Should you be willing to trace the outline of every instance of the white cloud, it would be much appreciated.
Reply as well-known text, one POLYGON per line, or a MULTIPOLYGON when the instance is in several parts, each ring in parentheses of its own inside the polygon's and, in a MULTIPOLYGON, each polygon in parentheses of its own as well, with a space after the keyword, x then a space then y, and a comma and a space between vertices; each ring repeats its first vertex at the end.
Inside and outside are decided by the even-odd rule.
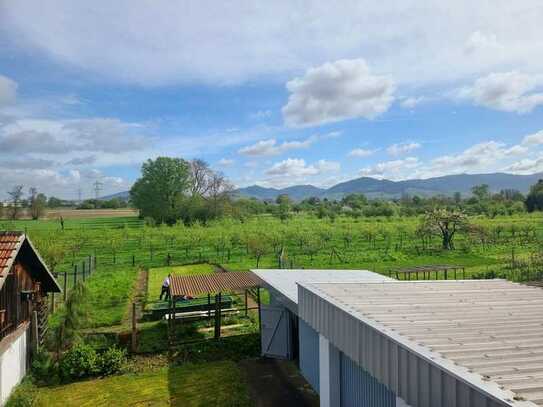
POLYGON ((265 172, 267 175, 289 177, 297 177, 295 178, 311 175, 317 175, 320 171, 314 166, 306 164, 305 160, 301 159, 293 159, 289 158, 275 164, 265 172))
POLYGON ((400 102, 401 107, 408 109, 412 109, 416 107, 418 105, 428 101, 430 99, 429 98, 425 96, 421 96, 419 97, 409 97, 404 99, 400 102))
POLYGON ((405 143, 401 143, 393 144, 387 148, 387 153, 393 156, 397 156, 412 152, 413 151, 420 148, 421 146, 419 143, 409 142, 405 143))
POLYGON ((0 75, 0 106, 11 104, 15 101, 17 92, 17 83, 6 76, 0 75))
POLYGON ((543 130, 542 130, 532 134, 528 135, 523 138, 521 144, 524 146, 534 146, 538 145, 543 144, 543 130))
POLYGON ((418 168, 421 164, 417 157, 408 157, 404 159, 381 162, 373 166, 364 168, 359 171, 359 175, 380 178, 386 178, 388 179, 397 180, 409 178, 409 174, 412 174, 414 169, 418 168))
POLYGON ((534 159, 526 158, 507 166, 504 170, 508 172, 519 174, 530 174, 543 171, 543 157, 539 157, 534 159))
POLYGON ((277 155, 290 150, 303 148, 307 148, 311 144, 308 140, 303 142, 299 141, 285 142, 279 145, 275 139, 269 139, 267 140, 262 140, 252 145, 244 147, 238 150, 239 153, 248 156, 268 156, 277 155))
POLYGON ((433 169, 442 171, 447 169, 452 172, 464 171, 465 170, 482 169, 491 165, 497 162, 504 157, 506 149, 504 143, 493 141, 489 141, 476 144, 457 155, 446 155, 433 159, 431 163, 433 169))
POLYGON ((278 187, 283 187, 296 184, 310 182, 314 183, 319 181, 316 177, 340 172, 340 163, 326 160, 320 160, 313 164, 307 164, 305 160, 289 158, 273 165, 264 172, 269 178, 259 182, 262 185, 278 187))
POLYGON ((374 154, 377 150, 375 149, 371 150, 369 149, 358 148, 351 150, 348 154, 349 157, 358 157, 360 158, 367 157, 374 154))
POLYGON ((234 160, 225 158, 223 158, 218 161, 218 165, 225 167, 230 166, 234 164, 234 160))
POLYGON ((474 31, 471 35, 466 42, 465 46, 465 50, 466 54, 472 55, 472 54, 488 52, 490 51, 493 52, 501 49, 503 47, 499 43, 495 34, 491 33, 486 33, 479 31, 474 31))
POLYGON ((272 116, 272 111, 268 109, 269 110, 260 110, 250 114, 249 117, 254 120, 261 120, 269 118, 272 116))
POLYGON ((206 0, 182 3, 163 0, 141 3, 129 0, 81 2, 69 0, 57 0, 54 7, 36 7, 32 1, 3 1, 0 24, 16 43, 38 50, 56 61, 80 68, 106 78, 148 85, 197 81, 227 83, 273 77, 283 79, 308 67, 347 57, 364 56, 380 72, 386 72, 402 83, 432 83, 459 79, 509 66, 533 72, 542 71, 542 33, 540 0, 530 0, 501 2, 462 0, 452 2, 426 1, 421 11, 420 0, 377 2, 343 1, 340 7, 331 8, 328 2, 318 1, 293 2, 287 1, 261 2, 256 5, 241 1, 221 2, 206 0), (507 51, 495 59, 468 57, 466 50, 492 49, 498 39, 501 47, 507 51))
POLYGON ((531 75, 513 71, 502 73, 492 73, 484 77, 477 79, 471 87, 465 87, 459 91, 459 97, 472 100, 474 104, 497 110, 509 112, 524 113, 528 113, 538 106, 543 104, 543 92, 537 92, 543 85, 543 75, 531 75))
POLYGON ((295 78, 287 83, 287 88, 290 94, 287 104, 283 107, 282 111, 285 123, 289 126, 296 127, 312 126, 354 118, 361 118, 372 119, 380 115, 388 110, 393 101, 394 83, 387 77, 372 74, 364 59, 354 59, 352 60, 340 60, 309 69, 303 77, 295 78))
POLYGON ((318 141, 336 138, 340 136, 342 132, 336 131, 320 135, 318 134, 313 135, 304 140, 285 141, 279 144, 276 139, 270 139, 258 141, 254 144, 244 147, 238 150, 238 153, 248 156, 270 156, 282 154, 292 150, 304 149, 308 148, 318 141))

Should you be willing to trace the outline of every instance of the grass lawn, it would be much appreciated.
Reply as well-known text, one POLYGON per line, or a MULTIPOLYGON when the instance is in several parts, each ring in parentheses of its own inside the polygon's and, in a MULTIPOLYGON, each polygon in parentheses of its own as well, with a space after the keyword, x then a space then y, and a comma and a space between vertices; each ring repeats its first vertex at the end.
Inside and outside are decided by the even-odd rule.
POLYGON ((163 368, 156 371, 136 374, 129 374, 102 379, 85 381, 61 386, 38 389, 35 405, 40 406, 99 406, 103 405, 120 406, 164 406, 168 405, 188 407, 205 406, 251 406, 245 378, 239 368, 234 362, 224 361, 201 364, 188 364, 163 368))
POLYGON ((211 274, 214 272, 215 266, 208 264, 194 264, 196 265, 177 266, 154 268, 149 269, 148 297, 148 301, 158 300, 160 294, 163 281, 169 274, 176 275, 200 275, 211 274))

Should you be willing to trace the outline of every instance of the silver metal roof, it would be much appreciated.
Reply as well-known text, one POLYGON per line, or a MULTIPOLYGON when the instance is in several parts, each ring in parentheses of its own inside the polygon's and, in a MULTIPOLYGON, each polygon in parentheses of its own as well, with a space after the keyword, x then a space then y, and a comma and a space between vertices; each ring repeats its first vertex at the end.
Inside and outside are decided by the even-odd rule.
POLYGON ((302 283, 300 287, 299 315, 381 381, 389 386, 401 397, 414 406, 543 406, 543 290, 501 280, 471 280, 467 281, 433 281, 374 283, 302 283))
POLYGON ((262 279, 265 283, 296 304, 298 304, 298 290, 297 283, 320 282, 326 282, 330 283, 337 282, 350 282, 395 281, 395 280, 377 273, 366 270, 336 270, 314 269, 253 269, 252 272, 262 279))

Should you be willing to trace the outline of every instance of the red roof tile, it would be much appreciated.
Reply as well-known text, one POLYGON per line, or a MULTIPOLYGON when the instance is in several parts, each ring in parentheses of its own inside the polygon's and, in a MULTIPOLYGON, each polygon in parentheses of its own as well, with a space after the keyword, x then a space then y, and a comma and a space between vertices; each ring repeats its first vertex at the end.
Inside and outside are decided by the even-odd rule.
POLYGON ((6 276, 10 269, 13 261, 20 247, 24 240, 24 233, 20 232, 0 232, 0 279, 6 276))

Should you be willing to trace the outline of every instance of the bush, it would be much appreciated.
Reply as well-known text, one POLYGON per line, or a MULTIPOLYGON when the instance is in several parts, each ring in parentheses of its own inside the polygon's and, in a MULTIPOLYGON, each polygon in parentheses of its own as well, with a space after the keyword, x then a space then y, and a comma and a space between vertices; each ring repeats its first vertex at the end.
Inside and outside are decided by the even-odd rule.
POLYGON ((126 352, 124 349, 120 349, 114 346, 109 348, 104 352, 98 355, 97 362, 97 373, 102 376, 112 375, 121 371, 126 360, 126 352))
POLYGON ((30 377, 26 377, 15 389, 7 401, 4 407, 31 407, 36 405, 37 387, 33 383, 30 377))
POLYGON ((51 357, 49 352, 41 350, 34 356, 32 363, 32 373, 35 380, 37 384, 52 384, 56 382, 58 378, 58 366, 51 357))
POLYGON ((99 353, 91 346, 87 344, 78 344, 64 354, 60 362, 60 372, 64 380, 75 380, 87 377, 96 376, 108 376, 120 372, 126 360, 126 351, 113 346, 103 352, 99 353))
POLYGON ((96 351, 91 346, 83 344, 78 344, 73 347, 67 352, 63 356, 60 362, 60 372, 64 380, 72 380, 95 375, 97 372, 98 357, 96 351))

